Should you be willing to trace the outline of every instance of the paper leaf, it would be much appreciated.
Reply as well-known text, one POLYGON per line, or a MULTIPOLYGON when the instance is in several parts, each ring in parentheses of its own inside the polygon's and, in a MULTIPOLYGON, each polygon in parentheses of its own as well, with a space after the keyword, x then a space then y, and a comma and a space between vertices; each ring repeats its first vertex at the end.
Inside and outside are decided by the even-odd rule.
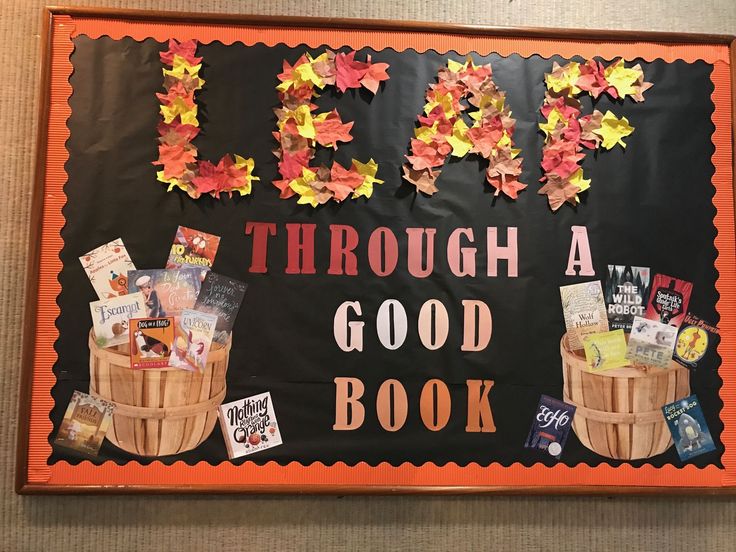
POLYGON ((194 154, 191 150, 187 149, 180 145, 159 145, 159 159, 153 162, 154 165, 164 165, 164 177, 168 179, 181 176, 186 168, 186 164, 196 162, 196 158, 194 154))
POLYGON ((635 129, 630 126, 626 117, 617 118, 611 111, 607 111, 601 120, 601 128, 593 132, 602 138, 601 146, 606 149, 612 149, 615 145, 619 144, 624 148, 626 148, 623 138, 632 134, 635 129))
POLYGON ((377 93, 380 83, 380 82, 390 79, 386 71, 390 65, 386 63, 372 63, 369 55, 368 59, 370 64, 365 74, 360 82, 362 86, 369 90, 374 94, 377 93))
POLYGON ((200 64, 203 58, 194 56, 197 48, 197 40, 190 40, 179 43, 172 39, 169 39, 168 45, 169 49, 165 52, 160 53, 160 59, 163 63, 171 66, 174 62, 174 57, 178 56, 187 61, 189 65, 194 66, 200 64))
POLYGON ((417 190, 430 196, 438 191, 435 182, 438 176, 438 173, 429 169, 421 170, 415 170, 405 164, 403 167, 404 179, 405 179, 416 186, 417 190))
POLYGON ((327 114, 323 121, 314 121, 316 140, 319 144, 328 147, 332 147, 336 150, 338 141, 343 142, 351 142, 353 138, 350 132, 353 126, 354 122, 343 123, 337 110, 333 110, 327 114))
POLYGON ((356 51, 352 51, 347 54, 343 53, 337 53, 335 58, 336 76, 336 86, 342 93, 349 88, 359 88, 361 85, 360 81, 365 75, 369 67, 367 63, 356 61, 354 59, 356 51))

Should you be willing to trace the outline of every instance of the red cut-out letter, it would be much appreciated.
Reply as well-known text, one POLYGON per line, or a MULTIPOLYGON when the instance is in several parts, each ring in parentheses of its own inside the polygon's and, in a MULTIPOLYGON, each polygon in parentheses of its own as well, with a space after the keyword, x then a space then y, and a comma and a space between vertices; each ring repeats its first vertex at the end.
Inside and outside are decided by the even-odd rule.
POLYGON ((248 272, 255 273, 267 273, 267 253, 268 237, 276 235, 276 223, 251 222, 247 221, 245 228, 245 235, 253 234, 253 244, 251 265, 248 272))
POLYGON ((316 272, 314 265, 314 237, 316 224, 310 224, 286 223, 288 242, 288 262, 284 273, 291 274, 315 274, 316 272), (301 264, 300 261, 300 252, 301 254, 301 264))
POLYGON ((330 225, 331 237, 330 266, 329 264, 328 274, 333 275, 340 275, 345 274, 350 276, 354 276, 358 274, 357 265, 357 260, 354 250, 358 246, 359 237, 357 231, 352 226, 346 225, 330 225), (343 258, 345 267, 343 273, 343 258), (343 246, 343 234, 345 237, 343 246))
POLYGON ((396 238, 392 231, 386 227, 379 227, 372 232, 368 243, 368 256, 369 264, 372 270, 377 276, 384 277, 390 275, 395 270, 398 260, 398 243, 396 238))
POLYGON ((434 238, 437 230, 433 228, 407 228, 406 232, 408 235, 408 270, 411 275, 418 278, 424 278, 430 275, 433 271, 434 259, 434 238), (426 232, 427 237, 426 258, 426 265, 422 269, 422 249, 423 237, 426 232))

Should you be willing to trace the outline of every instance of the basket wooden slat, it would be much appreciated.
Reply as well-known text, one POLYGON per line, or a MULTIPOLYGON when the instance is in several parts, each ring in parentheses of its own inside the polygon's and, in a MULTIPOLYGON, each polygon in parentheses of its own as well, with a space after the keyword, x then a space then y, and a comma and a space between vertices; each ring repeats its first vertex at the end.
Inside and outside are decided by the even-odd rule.
POLYGON ((172 368, 130 369, 129 347, 125 345, 104 349, 97 347, 92 331, 89 338, 90 356, 90 392, 116 404, 111 425, 106 436, 113 444, 130 453, 142 456, 162 456, 175 454, 196 448, 212 433, 217 419, 217 409, 224 399, 226 388, 225 378, 229 359, 230 341, 224 346, 214 344, 208 356, 206 368, 202 373, 172 368))

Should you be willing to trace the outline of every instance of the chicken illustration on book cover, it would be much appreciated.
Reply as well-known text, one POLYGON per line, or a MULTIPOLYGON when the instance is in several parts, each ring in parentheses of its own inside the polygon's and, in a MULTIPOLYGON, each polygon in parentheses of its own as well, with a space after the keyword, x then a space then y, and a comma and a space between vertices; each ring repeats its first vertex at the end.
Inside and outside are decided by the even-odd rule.
POLYGON ((168 363, 172 367, 204 372, 217 322, 217 316, 192 310, 184 309, 177 321, 173 349, 168 363))
POLYGON ((136 269, 129 256, 122 239, 118 238, 91 251, 79 257, 81 263, 100 300, 104 300, 128 294, 128 272, 136 269))
POLYGON ((169 360, 171 353, 171 349, 174 338, 174 317, 164 317, 162 318, 139 318, 130 320, 130 360, 132 369, 161 368, 169 366, 169 360))

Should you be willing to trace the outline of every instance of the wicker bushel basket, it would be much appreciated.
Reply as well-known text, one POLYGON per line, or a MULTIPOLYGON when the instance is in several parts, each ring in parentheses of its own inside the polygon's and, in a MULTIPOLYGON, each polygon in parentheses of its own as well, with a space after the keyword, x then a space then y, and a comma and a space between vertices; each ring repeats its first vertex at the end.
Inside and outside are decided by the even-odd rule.
POLYGON ((207 358, 206 370, 202 373, 172 368, 140 369, 131 369, 128 344, 104 349, 97 347, 92 331, 89 338, 90 358, 90 389, 91 393, 116 404, 112 422, 106 436, 113 444, 130 453, 142 456, 164 456, 194 449, 211 435, 217 420, 217 409, 224 399, 226 391, 226 377, 231 341, 224 346, 214 343, 207 358))
POLYGON ((577 407, 573 421, 573 430, 584 446, 601 455, 612 459, 631 460, 647 458, 663 453, 673 444, 670 433, 661 410, 662 406, 690 395, 689 373, 686 368, 673 361, 665 368, 637 364, 595 373, 589 373, 583 351, 571 351, 568 346, 567 335, 559 342, 563 365, 564 389, 564 401, 577 407))

